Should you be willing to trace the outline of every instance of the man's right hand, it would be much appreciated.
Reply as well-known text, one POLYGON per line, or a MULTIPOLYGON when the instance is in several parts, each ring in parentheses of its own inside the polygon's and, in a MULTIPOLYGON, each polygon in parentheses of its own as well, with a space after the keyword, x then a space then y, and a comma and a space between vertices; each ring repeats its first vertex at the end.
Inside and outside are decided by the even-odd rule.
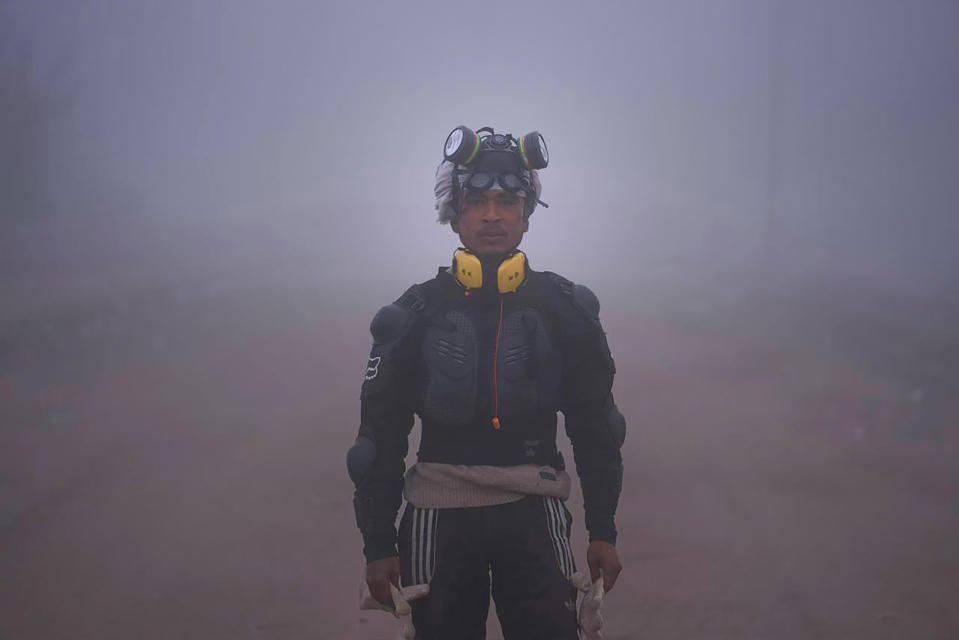
POLYGON ((400 564, 398 557, 393 556, 369 562, 366 567, 366 582, 373 597, 379 602, 391 610, 393 609, 393 600, 390 588, 391 583, 399 588, 400 564))

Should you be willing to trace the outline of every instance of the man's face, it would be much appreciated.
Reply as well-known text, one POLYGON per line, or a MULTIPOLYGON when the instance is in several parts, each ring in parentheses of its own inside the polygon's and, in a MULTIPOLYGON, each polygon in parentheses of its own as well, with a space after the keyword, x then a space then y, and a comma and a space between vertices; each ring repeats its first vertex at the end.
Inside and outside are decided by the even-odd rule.
POLYGON ((528 228, 528 221, 523 220, 523 215, 525 199, 511 192, 499 190, 492 190, 482 192, 465 194, 461 213, 451 223, 452 230, 458 234, 464 247, 473 254, 481 256, 508 253, 517 247, 528 228))

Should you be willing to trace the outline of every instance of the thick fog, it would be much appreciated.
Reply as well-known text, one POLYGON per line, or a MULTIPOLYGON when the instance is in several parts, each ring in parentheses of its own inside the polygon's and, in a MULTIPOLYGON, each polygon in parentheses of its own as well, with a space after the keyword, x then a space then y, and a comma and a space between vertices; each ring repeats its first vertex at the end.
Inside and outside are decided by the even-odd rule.
MULTIPOLYGON (((385 637, 392 621, 356 612, 353 594, 363 564, 342 457, 356 433, 369 321, 378 308, 448 263, 460 240, 436 219, 432 184, 447 133, 457 125, 543 135, 550 149, 541 199, 522 244, 534 269, 556 271, 595 290, 618 371, 615 392, 629 424, 620 523, 625 586, 610 598, 608 637, 941 637, 959 632, 954 596, 959 582, 959 438, 959 4, 953 0, 561 2, 160 2, 0 0, 0 604, 1 637, 173 637, 385 637)), ((585 548, 581 511, 574 510, 578 560, 585 548)))
MULTIPOLYGON (((594 8, 546 3, 465 5, 373 3, 48 3, 15 3, 4 11, 5 64, 25 55, 33 67, 37 91, 62 103, 43 133, 40 159, 51 210, 77 220, 112 206, 123 208, 122 216, 180 230, 165 249, 192 261, 211 243, 256 272, 295 262, 285 279, 319 279, 336 264, 352 277, 379 279, 387 266, 397 288, 447 261, 457 238, 433 221, 432 180, 446 133, 459 124, 516 133, 541 130, 550 146, 551 164, 542 176, 547 209, 536 212, 525 245, 535 265, 592 278, 741 276, 751 272, 840 276, 911 288, 955 289, 959 150, 959 9, 954 2, 822 2, 612 3, 594 8)), ((124 234, 106 250, 153 252, 164 240, 146 232, 124 234)))

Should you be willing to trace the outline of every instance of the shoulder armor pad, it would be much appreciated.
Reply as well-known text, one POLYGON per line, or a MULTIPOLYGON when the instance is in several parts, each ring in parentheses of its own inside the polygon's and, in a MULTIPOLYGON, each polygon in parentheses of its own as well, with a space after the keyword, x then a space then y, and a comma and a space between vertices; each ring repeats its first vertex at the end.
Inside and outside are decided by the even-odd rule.
POLYGON ((376 344, 380 344, 396 340, 404 334, 414 318, 414 314, 410 309, 400 306, 397 302, 383 307, 375 315, 370 325, 370 331, 376 344))
POLYGON ((575 284, 572 295, 575 303, 592 318, 598 318, 600 308, 600 304, 598 298, 587 286, 580 284, 575 284))
POLYGON ((421 314, 427 307, 428 299, 427 295, 430 282, 415 284, 410 287, 394 302, 381 308, 374 317, 370 326, 370 330, 375 342, 379 344, 396 340, 406 333, 413 324, 417 316, 421 314))
POLYGON ((575 285, 569 280, 553 272, 545 271, 547 272, 543 272, 553 283, 557 285, 564 294, 571 295, 575 285))
POLYGON ((426 297, 422 285, 411 285, 393 304, 409 309, 417 314, 426 307, 426 297))
POLYGON ((576 284, 569 280, 557 274, 550 272, 544 272, 550 279, 570 300, 576 309, 590 319, 593 323, 598 322, 598 317, 600 308, 600 304, 598 298, 587 286, 580 284, 576 284))

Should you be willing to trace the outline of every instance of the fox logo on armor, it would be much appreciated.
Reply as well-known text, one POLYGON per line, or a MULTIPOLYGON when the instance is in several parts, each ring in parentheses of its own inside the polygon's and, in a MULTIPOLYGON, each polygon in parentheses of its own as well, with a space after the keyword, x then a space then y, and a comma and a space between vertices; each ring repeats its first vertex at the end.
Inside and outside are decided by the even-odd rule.
POLYGON ((376 357, 369 357, 365 375, 365 380, 370 381, 374 379, 378 374, 378 369, 381 359, 380 355, 376 357))

